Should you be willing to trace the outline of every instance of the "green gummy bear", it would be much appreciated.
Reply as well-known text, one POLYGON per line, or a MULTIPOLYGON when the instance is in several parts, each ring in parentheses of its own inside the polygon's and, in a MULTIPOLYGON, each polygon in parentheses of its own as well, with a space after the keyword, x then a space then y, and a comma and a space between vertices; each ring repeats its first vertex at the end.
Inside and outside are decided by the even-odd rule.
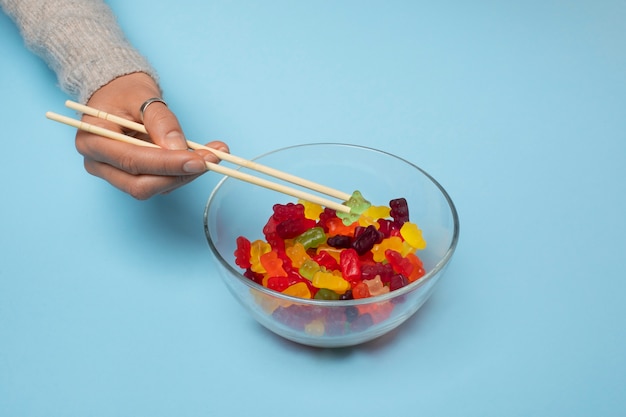
POLYGON ((301 243, 304 247, 306 249, 314 248, 326 242, 326 236, 323 228, 319 227, 315 227, 306 231, 297 237, 293 241, 301 243))
POLYGON ((311 259, 306 259, 308 260, 304 261, 299 270, 300 275, 307 279, 307 280, 312 281, 314 276, 316 272, 320 270, 320 266, 314 261, 311 259))
POLYGON ((365 199, 359 191, 355 190, 352 194, 348 201, 343 204, 351 208, 350 213, 337 212, 337 217, 342 219, 343 224, 347 226, 358 220, 361 214, 370 207, 371 207, 371 203, 365 199))

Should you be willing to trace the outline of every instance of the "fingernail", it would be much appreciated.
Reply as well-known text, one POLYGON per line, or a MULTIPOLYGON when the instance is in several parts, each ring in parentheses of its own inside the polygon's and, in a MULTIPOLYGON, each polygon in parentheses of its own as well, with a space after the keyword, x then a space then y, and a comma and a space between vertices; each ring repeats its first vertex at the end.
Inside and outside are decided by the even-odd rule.
POLYGON ((202 160, 194 159, 187 162, 183 165, 183 170, 187 173, 200 173, 206 171, 206 165, 202 160))
POLYGON ((183 150, 187 149, 186 141, 182 134, 178 132, 174 131, 166 134, 165 138, 165 143, 167 148, 173 150, 183 150))

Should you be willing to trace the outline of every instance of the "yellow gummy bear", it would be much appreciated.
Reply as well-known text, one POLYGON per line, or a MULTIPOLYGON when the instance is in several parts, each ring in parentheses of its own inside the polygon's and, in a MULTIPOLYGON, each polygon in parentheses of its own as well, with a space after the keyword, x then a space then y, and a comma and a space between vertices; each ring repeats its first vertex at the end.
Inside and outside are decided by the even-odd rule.
POLYGON ((308 298, 308 299, 312 298, 310 290, 306 283, 302 282, 294 283, 282 291, 283 294, 300 298, 308 298))
POLYGON ((401 238, 397 236, 393 236, 388 238, 383 239, 380 244, 376 244, 372 247, 371 251, 373 255, 373 260, 379 263, 385 261, 385 252, 387 249, 391 249, 397 252, 401 252, 403 248, 403 242, 401 238))
POLYGON ((405 222, 401 228, 400 233, 406 242, 410 245, 416 249, 421 250, 426 248, 426 242, 423 237, 421 231, 416 224, 409 222, 405 222))
POLYGON ((384 206, 370 206, 369 208, 365 210, 362 214, 363 216, 370 217, 375 219, 386 218, 390 217, 390 207, 384 206))
POLYGON ((371 225, 375 226, 378 229, 380 226, 377 221, 377 218, 366 216, 362 214, 359 218, 358 221, 359 226, 363 227, 367 227, 371 225))
POLYGON ((307 219, 318 220, 320 215, 324 209, 321 205, 311 202, 303 200, 298 200, 298 203, 304 205, 304 214, 307 219))
POLYGON ((264 274, 266 271, 260 261, 260 258, 263 254, 268 253, 272 250, 270 244, 264 241, 260 240, 256 240, 251 243, 250 256, 251 270, 260 274, 264 274))
POLYGON ((373 224, 378 230, 380 226, 377 220, 380 219, 384 219, 390 217, 390 207, 384 206, 369 206, 361 215, 358 220, 360 226, 366 227, 373 224))
POLYGON ((342 278, 340 274, 336 275, 330 272, 319 271, 314 274, 312 282, 313 286, 317 288, 325 288, 334 291, 339 294, 343 294, 352 287, 349 282, 342 278))

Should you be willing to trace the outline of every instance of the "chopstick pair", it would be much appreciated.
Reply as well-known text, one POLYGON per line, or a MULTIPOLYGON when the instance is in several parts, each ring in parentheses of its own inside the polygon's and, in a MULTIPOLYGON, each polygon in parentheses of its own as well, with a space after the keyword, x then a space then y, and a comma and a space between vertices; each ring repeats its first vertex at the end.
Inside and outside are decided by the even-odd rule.
MULTIPOLYGON (((187 140, 188 147, 195 150, 200 149, 208 150, 222 160, 230 162, 245 168, 257 171, 274 177, 344 201, 348 200, 351 195, 341 191, 301 178, 258 163, 187 140)), ((206 162, 207 169, 234 178, 304 200, 318 204, 346 213, 350 213, 350 207, 340 203, 306 192, 250 175, 234 169, 210 162, 206 162)), ((51 112, 47 112, 46 117, 54 121, 107 138, 139 146, 160 148, 158 145, 68 117, 51 112)), ((107 120, 134 131, 147 134, 147 130, 144 125, 113 115, 103 111, 68 100, 65 104, 68 108, 102 119, 107 120)))

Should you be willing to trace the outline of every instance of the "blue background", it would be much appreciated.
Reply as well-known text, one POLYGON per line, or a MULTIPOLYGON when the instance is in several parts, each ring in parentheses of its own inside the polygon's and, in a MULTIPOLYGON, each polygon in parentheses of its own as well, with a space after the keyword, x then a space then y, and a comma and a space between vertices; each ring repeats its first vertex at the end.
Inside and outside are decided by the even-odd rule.
POLYGON ((65 94, 57 88, 55 77, 39 59, 26 50, 12 21, 0 15, 0 93, 2 97, 0 171, 3 193, 0 216, 0 416, 78 416, 323 415, 536 416, 622 416, 626 414, 626 268, 624 262, 626 223, 626 3, 622 1, 427 2, 271 1, 109 1, 128 36, 159 70, 166 100, 179 117, 189 138, 197 142, 224 139, 236 155, 251 157, 279 147, 306 142, 333 141, 361 144, 401 155, 429 172, 447 189, 458 207, 462 237, 451 265, 432 298, 414 317, 390 335, 356 348, 332 350, 306 348, 274 336, 254 322, 229 295, 212 262, 201 224, 205 201, 220 177, 211 173, 172 194, 140 203, 85 172, 73 144, 73 129, 45 120, 46 110, 64 113, 65 94))

